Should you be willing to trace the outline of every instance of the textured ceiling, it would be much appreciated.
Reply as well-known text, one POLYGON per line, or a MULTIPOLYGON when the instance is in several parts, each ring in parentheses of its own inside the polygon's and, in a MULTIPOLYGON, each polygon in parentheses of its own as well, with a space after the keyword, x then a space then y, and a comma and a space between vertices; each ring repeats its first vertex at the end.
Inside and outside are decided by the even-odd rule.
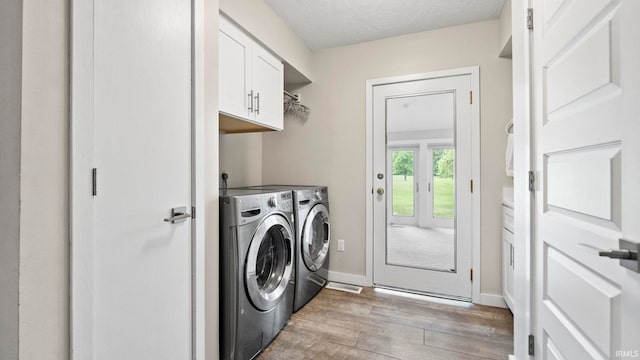
POLYGON ((353 44, 395 36, 494 19, 498 18, 505 0, 264 0, 298 35, 312 51, 332 47, 353 44))

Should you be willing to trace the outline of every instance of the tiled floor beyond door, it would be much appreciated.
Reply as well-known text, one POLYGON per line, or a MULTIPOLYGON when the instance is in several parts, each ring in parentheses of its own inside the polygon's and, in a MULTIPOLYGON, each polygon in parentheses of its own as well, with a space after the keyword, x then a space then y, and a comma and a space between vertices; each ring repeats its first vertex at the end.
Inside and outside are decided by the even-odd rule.
POLYGON ((360 295, 326 289, 293 316, 290 322, 264 352, 259 356, 259 360, 272 359, 439 359, 445 360, 462 359, 506 359, 513 346, 513 317, 507 309, 465 304, 460 306, 403 297, 377 291, 366 287, 360 295))

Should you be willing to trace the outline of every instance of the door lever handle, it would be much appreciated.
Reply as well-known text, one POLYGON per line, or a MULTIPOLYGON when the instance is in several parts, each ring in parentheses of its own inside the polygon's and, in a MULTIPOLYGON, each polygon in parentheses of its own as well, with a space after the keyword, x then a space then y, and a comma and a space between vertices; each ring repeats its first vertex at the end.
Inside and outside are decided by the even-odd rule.
POLYGON ((619 239, 619 245, 620 249, 611 249, 607 251, 599 251, 599 255, 604 257, 608 257, 614 259, 619 259, 620 266, 622 266, 636 272, 640 272, 640 263, 638 260, 638 252, 640 252, 640 243, 636 243, 628 240, 623 239, 619 239))
POLYGON ((621 249, 610 249, 607 251, 601 251, 600 250, 599 255, 603 257, 607 257, 615 259, 637 260, 637 252, 629 251, 631 250, 621 249))
POLYGON ((193 215, 187 213, 186 208, 187 207, 177 207, 171 209, 171 217, 167 218, 163 218, 165 222, 169 222, 173 224, 180 223, 186 221, 187 218, 191 218, 192 216, 193 215))

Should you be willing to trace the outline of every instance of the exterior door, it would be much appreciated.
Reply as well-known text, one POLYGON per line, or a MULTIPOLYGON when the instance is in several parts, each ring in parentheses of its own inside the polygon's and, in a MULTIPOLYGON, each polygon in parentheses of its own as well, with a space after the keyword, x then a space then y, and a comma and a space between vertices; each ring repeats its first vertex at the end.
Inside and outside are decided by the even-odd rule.
POLYGON ((82 168, 83 157, 90 156, 95 178, 93 196, 91 187, 73 187, 74 204, 88 204, 84 213, 74 212, 74 226, 89 228, 88 233, 74 230, 73 249, 73 321, 72 350, 74 359, 191 359, 193 355, 192 262, 192 183, 191 6, 190 0, 95 0, 92 11, 87 11, 87 2, 74 2, 75 24, 91 24, 93 31, 74 34, 74 58, 83 60, 73 64, 74 84, 89 84, 82 93, 77 89, 73 96, 74 102, 91 93, 88 102, 81 101, 73 107, 92 106, 84 117, 74 118, 74 133, 80 133, 87 123, 94 129, 85 133, 90 140, 74 134, 74 141, 89 141, 86 152, 74 158, 74 173, 83 174, 77 178, 80 183, 91 176, 92 168, 82 168), (76 235, 91 234, 85 238, 76 235))
POLYGON ((638 63, 640 52, 638 45, 640 2, 633 0, 594 1, 534 1, 534 119, 536 156, 535 265, 536 290, 535 297, 536 357, 544 359, 597 359, 636 358, 640 356, 640 273, 621 266, 618 260, 600 256, 600 252, 623 247, 618 239, 626 239, 636 244, 640 241, 640 191, 638 187, 640 176, 640 74, 638 63))
POLYGON ((387 168, 390 172, 387 181, 387 194, 388 212, 387 216, 391 225, 418 225, 419 202, 418 199, 419 183, 418 158, 419 148, 405 148, 389 147, 387 154, 387 168))
POLYGON ((472 197, 467 182, 471 178, 472 170, 471 142, 472 136, 470 93, 472 75, 459 75, 398 82, 374 86, 373 91, 373 194, 373 280, 375 285, 397 288, 470 300, 472 285, 470 277, 471 259, 472 197), (387 141, 388 137, 404 135, 388 133, 387 129, 393 128, 391 108, 410 108, 421 104, 430 104, 421 112, 423 116, 432 112, 444 113, 450 122, 445 129, 427 128, 419 131, 413 130, 404 133, 420 133, 425 136, 424 143, 435 141, 433 137, 453 137, 456 148, 456 173, 459 178, 468 180, 456 182, 455 214, 456 224, 455 229, 429 229, 414 226, 397 229, 391 222, 389 197, 384 193, 390 191, 385 187, 393 173, 387 161, 387 141), (407 239, 411 239, 411 246, 402 245, 408 243, 407 239))

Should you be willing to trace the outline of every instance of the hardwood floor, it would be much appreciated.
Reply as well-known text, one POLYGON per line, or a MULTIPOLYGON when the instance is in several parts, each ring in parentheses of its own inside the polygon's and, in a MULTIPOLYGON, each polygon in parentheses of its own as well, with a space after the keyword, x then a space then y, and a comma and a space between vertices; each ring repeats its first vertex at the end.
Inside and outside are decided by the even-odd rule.
POLYGON ((423 359, 427 360, 478 359, 506 359, 513 349, 513 319, 509 310, 478 305, 458 306, 403 297, 377 291, 372 288, 365 288, 361 294, 353 294, 329 289, 325 289, 302 309, 293 315, 290 322, 257 359, 263 360, 308 359, 423 359))

